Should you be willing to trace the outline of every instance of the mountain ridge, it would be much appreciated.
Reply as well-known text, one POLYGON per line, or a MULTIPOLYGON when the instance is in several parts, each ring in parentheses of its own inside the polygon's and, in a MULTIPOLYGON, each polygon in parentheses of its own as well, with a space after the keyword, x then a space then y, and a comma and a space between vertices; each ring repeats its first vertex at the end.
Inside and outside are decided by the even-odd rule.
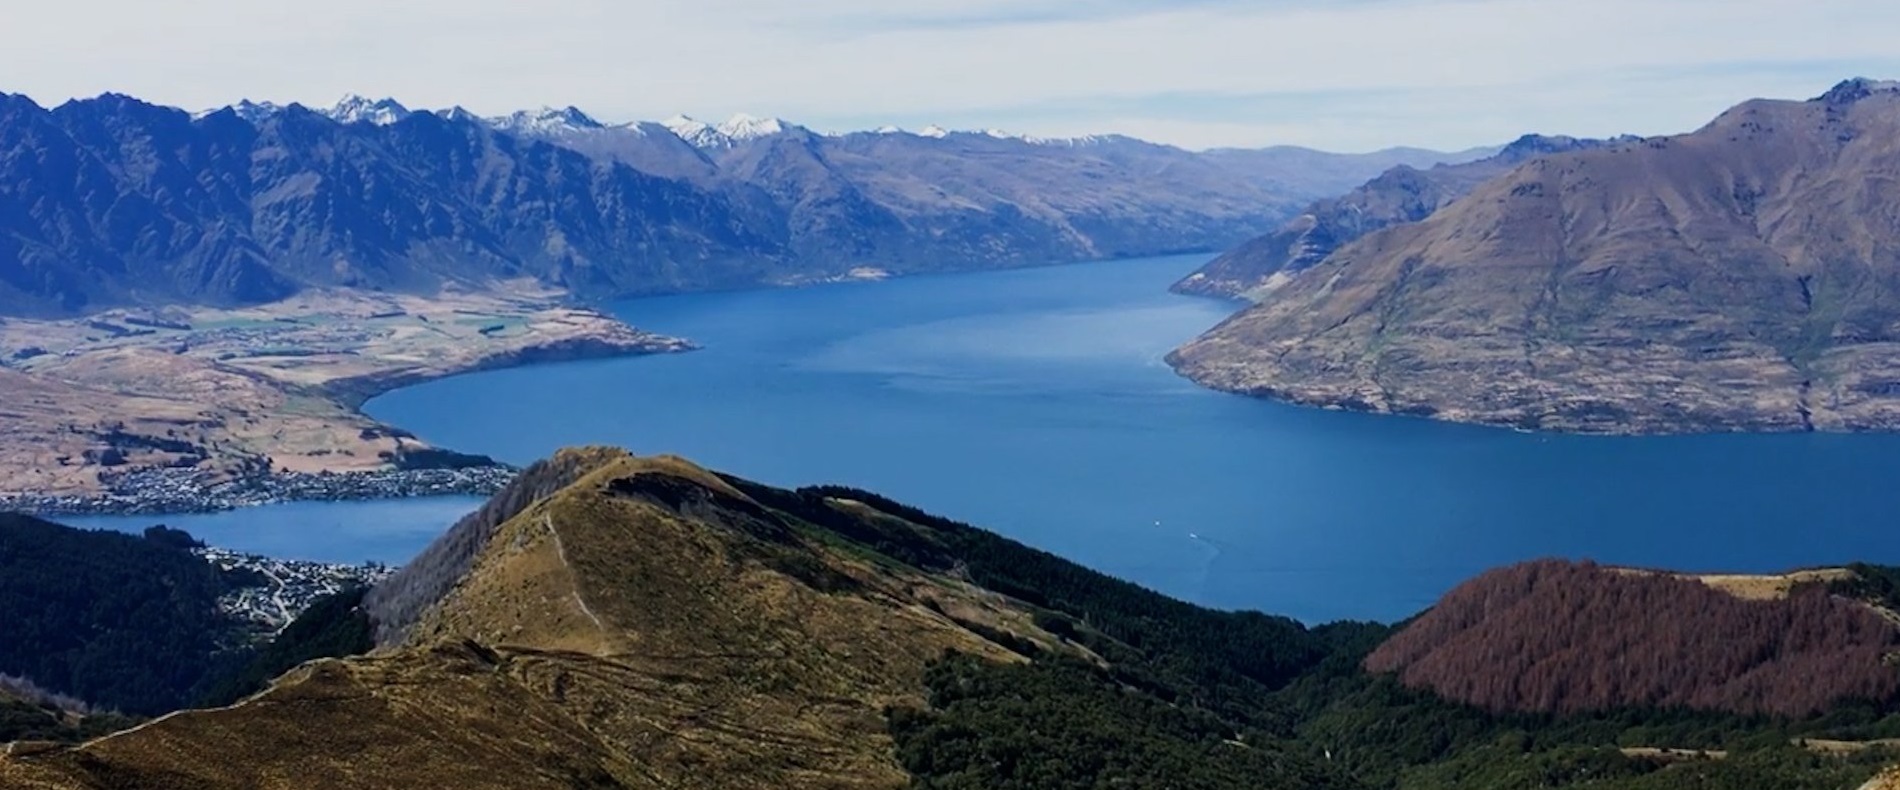
MULTIPOLYGON (((50 752, 0 767, 0 782, 86 783, 114 775, 135 776, 142 786, 254 786, 274 783, 294 764, 300 786, 411 786, 422 778, 467 787, 676 786, 680 781, 731 787, 899 787, 906 781, 880 720, 887 704, 919 704, 923 665, 947 648, 1009 662, 1023 659, 920 604, 899 577, 809 544, 723 480, 678 458, 645 459, 598 448, 553 459, 554 481, 572 479, 549 496, 531 497, 553 483, 529 481, 520 496, 532 502, 497 525, 476 548, 468 574, 431 603, 416 627, 368 658, 306 663, 264 692, 231 708, 178 713, 69 752, 50 752), (202 748, 236 738, 276 755, 204 761, 202 748), (454 767, 440 759, 446 744, 487 754, 481 766, 454 767), (493 725, 485 700, 519 723, 511 735, 493 725), (444 728, 441 723, 471 716, 492 723, 444 728), (104 762, 62 763, 64 756, 85 753, 104 762), (321 741, 322 752, 293 752, 321 741)), ((993 606, 933 583, 933 594, 993 606)))
POLYGON ((114 307, 167 303, 246 304, 272 301, 314 286, 426 292, 450 283, 476 287, 495 279, 529 276, 587 299, 827 281, 862 271, 896 274, 1079 261, 1211 248, 1267 228, 1321 182, 1419 153, 1401 152, 1363 157, 1245 151, 1203 155, 1116 137, 1085 146, 1053 146, 982 134, 822 136, 790 123, 740 117, 716 145, 695 145, 661 124, 603 125, 575 109, 483 120, 463 110, 413 111, 397 102, 350 96, 327 110, 249 102, 194 115, 113 93, 44 108, 24 96, 0 93, 0 198, 22 209, 0 217, 0 314, 77 315, 114 307))
POLYGON ((1900 93, 1850 81, 1809 101, 1755 100, 1736 106, 1694 132, 1615 147, 1535 158, 1417 223, 1395 226, 1356 240, 1170 356, 1178 371, 1211 387, 1317 405, 1413 414, 1529 429, 1618 433, 1900 429, 1900 402, 1891 397, 1900 374, 1891 321, 1900 266, 1890 251, 1900 241, 1887 174, 1898 160, 1886 142, 1900 129, 1900 93))
MULTIPOLYGON (((496 127, 514 125, 524 119, 540 120, 546 128, 634 128, 657 125, 673 130, 683 138, 696 137, 707 131, 719 132, 726 139, 706 138, 712 146, 735 143, 733 131, 744 131, 749 138, 804 130, 831 137, 865 134, 893 134, 940 139, 952 135, 968 135, 1052 145, 1072 146, 1123 140, 1177 148, 1181 147, 1118 133, 1091 133, 1065 137, 1021 134, 997 128, 949 128, 930 123, 917 131, 889 124, 873 128, 815 131, 809 126, 780 118, 736 112, 723 121, 712 123, 680 113, 661 120, 602 121, 573 105, 556 106, 544 105, 537 109, 520 109, 499 115, 479 116, 496 127)), ((414 110, 393 97, 372 98, 349 92, 329 107, 243 98, 235 103, 194 112, 194 118, 231 108, 249 120, 275 114, 295 104, 344 122, 366 120, 385 125, 415 112, 429 112, 443 117, 459 113, 476 115, 460 106, 431 110, 414 110)), ((1279 144, 1255 147, 1221 146, 1195 150, 1206 152, 1236 151, 1293 152, 1342 157, 1367 156, 1476 158, 1497 153, 1501 146, 1477 146, 1452 152, 1400 145, 1359 153, 1335 152, 1301 146, 1279 144)))
POLYGON ((1385 227, 1420 221, 1486 182, 1534 158, 1559 153, 1640 142, 1640 138, 1627 136, 1598 140, 1527 133, 1489 157, 1454 164, 1441 164, 1425 169, 1400 164, 1340 197, 1316 201, 1273 233, 1252 239, 1212 260, 1169 288, 1176 293, 1246 299, 1284 283, 1287 278, 1319 264, 1342 246, 1385 227))

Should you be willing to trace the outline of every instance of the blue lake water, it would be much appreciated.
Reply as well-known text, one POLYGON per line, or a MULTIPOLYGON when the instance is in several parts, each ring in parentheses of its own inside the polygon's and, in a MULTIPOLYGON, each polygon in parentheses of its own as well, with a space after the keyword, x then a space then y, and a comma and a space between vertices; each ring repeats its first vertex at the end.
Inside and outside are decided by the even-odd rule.
POLYGON ((401 565, 458 518, 479 506, 483 499, 466 495, 405 499, 333 502, 289 502, 215 513, 150 516, 58 516, 54 520, 71 526, 136 532, 158 523, 186 530, 208 544, 267 556, 327 562, 354 563, 373 561, 401 565))
MULTIPOLYGON (((524 464, 565 445, 604 442, 646 453, 676 452, 713 467, 778 485, 845 482, 994 530, 1109 572, 1205 605, 1288 613, 1309 620, 1408 617, 1459 581, 1491 566, 1550 555, 1692 570, 1766 571, 1853 560, 1900 562, 1900 436, 1785 435, 1620 438, 1537 435, 1409 419, 1305 409, 1205 391, 1176 376, 1159 360, 1166 351, 1220 321, 1230 305, 1167 294, 1165 287, 1205 258, 1180 257, 783 290, 635 299, 613 309, 642 328, 689 337, 707 348, 688 354, 572 363, 481 373, 405 389, 371 401, 368 412, 440 444, 524 464)), ((373 523, 398 502, 284 506, 338 512, 373 523)), ((412 514, 393 514, 391 543, 422 542, 412 514)), ((193 519, 169 520, 198 532, 193 519)))

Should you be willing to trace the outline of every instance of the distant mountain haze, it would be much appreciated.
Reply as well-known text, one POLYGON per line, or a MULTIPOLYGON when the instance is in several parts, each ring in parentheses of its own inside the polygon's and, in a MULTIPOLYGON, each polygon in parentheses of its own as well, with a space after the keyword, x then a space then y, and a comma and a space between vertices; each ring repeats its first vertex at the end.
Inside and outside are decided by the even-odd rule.
POLYGON ((846 276, 1030 265, 1225 247, 1276 226, 1297 206, 1399 163, 1428 165, 1477 155, 1405 150, 1338 156, 1298 148, 1195 153, 1118 136, 1047 140, 981 132, 819 134, 786 121, 740 116, 716 126, 680 118, 664 123, 605 124, 570 106, 482 119, 464 110, 415 111, 393 100, 352 96, 325 110, 248 101, 196 115, 111 94, 46 109, 19 95, 0 98, 0 314, 57 315, 152 303, 240 304, 274 300, 315 285, 426 291, 446 283, 530 276, 587 298, 809 282, 846 276))
POLYGON ((1810 101, 1751 101, 1733 108, 1696 132, 1536 157, 1409 224, 1396 224, 1343 244, 1317 262, 1281 254, 1281 282, 1257 289, 1253 274, 1231 274, 1261 301, 1175 352, 1170 359, 1180 372, 1212 387, 1308 403, 1522 427, 1595 432, 1666 432, 1742 430, 1892 430, 1900 426, 1900 193, 1900 83, 1851 80, 1810 101))

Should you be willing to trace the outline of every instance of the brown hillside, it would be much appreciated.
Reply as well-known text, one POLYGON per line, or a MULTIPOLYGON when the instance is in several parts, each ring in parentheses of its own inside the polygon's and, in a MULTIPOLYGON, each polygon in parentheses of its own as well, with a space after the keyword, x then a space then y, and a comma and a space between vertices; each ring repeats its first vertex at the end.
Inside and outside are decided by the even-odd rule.
POLYGON ((573 483, 536 501, 498 504, 466 564, 439 558, 442 568, 466 567, 466 574, 424 605, 405 635, 370 657, 316 662, 294 671, 265 692, 228 709, 179 713, 80 748, 0 760, 0 786, 45 788, 732 787, 865 788, 906 786, 883 716, 889 704, 922 705, 923 666, 949 649, 1007 662, 1021 659, 938 612, 1054 643, 1006 599, 962 583, 872 562, 815 542, 715 476, 684 461, 592 451, 561 456, 524 486, 573 476, 573 483))
POLYGON ((1538 159, 1491 181, 1422 222, 1390 228, 1352 243, 1170 356, 1180 372, 1215 388, 1311 403, 1543 429, 1609 432, 1732 430, 1852 430, 1900 428, 1900 139, 1900 85, 1851 81, 1812 101, 1750 101, 1693 133, 1610 149, 1575 152, 1538 159))
POLYGON ((1900 700, 1900 669, 1891 661, 1900 642, 1896 627, 1864 604, 1830 596, 1821 586, 1804 587, 1783 598, 1743 598, 1691 577, 1626 572, 1589 565, 1543 560, 1487 573, 1450 591, 1435 607, 1374 651, 1364 663, 1371 672, 1395 672, 1407 686, 1429 689, 1445 697, 1495 711, 1575 712, 1619 708, 1686 708, 1805 716, 1846 700, 1900 700))
POLYGON ((1633 142, 1637 139, 1594 140, 1526 134, 1491 157, 1466 162, 1439 164, 1426 170, 1400 164, 1340 197, 1316 201, 1275 231, 1250 240, 1221 255, 1171 287, 1175 292, 1214 296, 1258 298, 1322 261, 1342 246, 1384 228, 1422 220, 1490 180, 1536 157, 1633 142))

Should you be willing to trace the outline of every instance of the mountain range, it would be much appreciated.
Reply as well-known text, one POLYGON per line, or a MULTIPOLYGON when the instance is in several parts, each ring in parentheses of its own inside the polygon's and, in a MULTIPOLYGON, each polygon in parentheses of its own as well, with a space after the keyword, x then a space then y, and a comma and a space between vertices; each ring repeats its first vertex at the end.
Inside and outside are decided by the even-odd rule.
MULTIPOLYGON (((1481 164, 1401 175, 1418 185, 1409 208, 1384 213, 1385 227, 1336 245, 1323 230, 1311 242, 1287 233, 1228 256, 1183 288, 1245 293, 1259 301, 1169 356, 1178 371, 1210 387, 1318 405, 1410 414, 1523 428, 1618 433, 1753 430, 1891 430, 1900 427, 1900 219, 1900 147, 1900 83, 1855 79, 1809 101, 1753 100, 1737 106, 1695 132, 1540 154, 1467 190, 1445 177, 1492 167, 1481 164)), ((1379 202, 1396 194, 1371 185, 1341 203, 1379 202)), ((1337 214, 1289 225, 1325 228, 1337 214)))
MULTIPOLYGON (((538 463, 385 582, 311 608, 260 655, 282 677, 233 704, 168 714, 108 737, 76 743, 14 742, 0 756, 0 785, 12 788, 458 787, 463 788, 1092 788, 1096 787, 1656 790, 1731 787, 1832 790, 1862 783, 1897 757, 1881 740, 1895 731, 1896 570, 1865 565, 1782 577, 1688 577, 1539 562, 1475 578, 1430 612, 1401 627, 1355 622, 1312 626, 1256 612, 1218 612, 1174 600, 983 531, 858 490, 832 486, 785 490, 709 471, 684 460, 589 447, 538 463), (1643 617, 1653 605, 1718 616, 1643 617)), ((22 710, 17 732, 79 740, 22 710)), ((70 665, 97 684, 122 666, 70 665)), ((19 541, 49 529, 29 524, 19 541)))
POLYGON ((527 276, 586 298, 808 282, 843 277, 1040 264, 1216 248, 1267 230, 1297 206, 1401 162, 1422 165, 1485 153, 1445 154, 1406 149, 1361 155, 1334 155, 1299 149, 1194 152, 1113 136, 1054 141, 964 132, 822 134, 782 121, 742 117, 715 126, 691 121, 606 125, 571 107, 483 119, 461 109, 417 113, 394 101, 350 97, 326 110, 251 101, 195 114, 111 94, 46 109, 22 95, 0 97, 0 313, 62 316, 127 305, 191 302, 224 305, 272 301, 313 285, 408 290, 527 276))

